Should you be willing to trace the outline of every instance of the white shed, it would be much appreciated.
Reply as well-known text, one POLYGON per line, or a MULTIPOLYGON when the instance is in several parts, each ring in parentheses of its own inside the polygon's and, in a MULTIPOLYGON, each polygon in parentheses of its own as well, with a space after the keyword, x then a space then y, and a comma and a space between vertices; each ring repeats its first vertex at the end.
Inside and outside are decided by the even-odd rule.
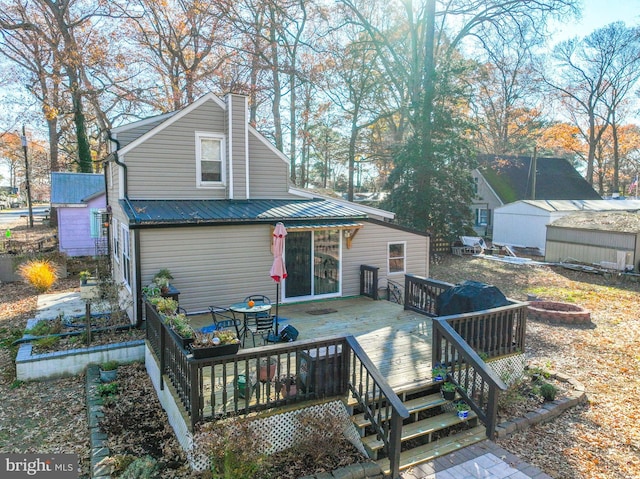
POLYGON ((573 213, 588 211, 596 212, 615 211, 640 211, 640 200, 522 200, 505 205, 496 209, 494 213, 493 244, 521 247, 536 248, 544 255, 546 238, 546 226, 558 219, 573 213))

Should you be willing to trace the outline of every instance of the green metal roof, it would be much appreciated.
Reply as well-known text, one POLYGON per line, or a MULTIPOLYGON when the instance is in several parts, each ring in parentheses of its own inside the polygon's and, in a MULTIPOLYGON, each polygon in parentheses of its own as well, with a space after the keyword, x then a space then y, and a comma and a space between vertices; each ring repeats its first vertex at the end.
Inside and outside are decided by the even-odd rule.
POLYGON ((258 200, 120 200, 120 204, 129 218, 129 222, 132 227, 148 227, 168 225, 173 226, 251 223, 271 223, 279 221, 295 222, 316 221, 353 221, 367 218, 366 214, 355 209, 327 200, 293 200, 262 199, 258 200))

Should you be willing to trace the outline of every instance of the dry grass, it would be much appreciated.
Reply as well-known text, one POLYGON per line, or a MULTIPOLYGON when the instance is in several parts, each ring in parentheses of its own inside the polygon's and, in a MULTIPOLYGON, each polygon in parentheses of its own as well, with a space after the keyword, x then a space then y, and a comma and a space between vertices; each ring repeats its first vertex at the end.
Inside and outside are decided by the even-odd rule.
POLYGON ((431 265, 431 277, 455 283, 468 279, 494 284, 512 299, 526 300, 527 294, 535 294, 546 299, 576 303, 591 311, 593 328, 563 326, 529 321, 527 328, 527 357, 532 365, 554 369, 572 376, 585 385, 589 403, 572 410, 553 421, 500 441, 499 445, 540 468, 552 477, 559 479, 625 479, 640 478, 640 428, 638 424, 640 389, 640 321, 638 311, 640 285, 615 276, 610 277, 545 266, 519 266, 478 258, 445 256, 440 263, 431 265))

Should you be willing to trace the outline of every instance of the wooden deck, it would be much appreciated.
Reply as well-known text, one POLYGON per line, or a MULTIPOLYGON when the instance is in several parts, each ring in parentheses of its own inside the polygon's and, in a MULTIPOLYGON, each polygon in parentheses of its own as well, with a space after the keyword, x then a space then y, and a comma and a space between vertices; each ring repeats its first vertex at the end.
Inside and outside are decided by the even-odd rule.
MULTIPOLYGON (((284 318, 280 323, 280 329, 290 323, 300 332, 299 339, 317 339, 338 334, 350 334, 355 336, 378 369, 393 389, 407 388, 431 380, 431 342, 432 334, 430 318, 410 311, 405 311, 401 305, 382 300, 375 301, 365 296, 324 301, 279 305, 279 317, 284 318)), ((191 316, 192 325, 197 328, 212 324, 209 314, 191 316)))

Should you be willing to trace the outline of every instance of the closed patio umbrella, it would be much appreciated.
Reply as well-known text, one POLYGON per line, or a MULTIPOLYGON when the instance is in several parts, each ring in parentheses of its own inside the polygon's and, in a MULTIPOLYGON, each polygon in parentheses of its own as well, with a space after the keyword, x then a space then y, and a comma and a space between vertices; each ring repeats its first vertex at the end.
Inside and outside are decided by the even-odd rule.
POLYGON ((280 288, 280 282, 287 277, 287 273, 285 263, 283 258, 285 237, 287 233, 285 226, 279 221, 274 228, 273 237, 273 250, 274 260, 270 271, 270 275, 277 285, 276 294, 276 309, 275 334, 278 335, 278 312, 280 288))

